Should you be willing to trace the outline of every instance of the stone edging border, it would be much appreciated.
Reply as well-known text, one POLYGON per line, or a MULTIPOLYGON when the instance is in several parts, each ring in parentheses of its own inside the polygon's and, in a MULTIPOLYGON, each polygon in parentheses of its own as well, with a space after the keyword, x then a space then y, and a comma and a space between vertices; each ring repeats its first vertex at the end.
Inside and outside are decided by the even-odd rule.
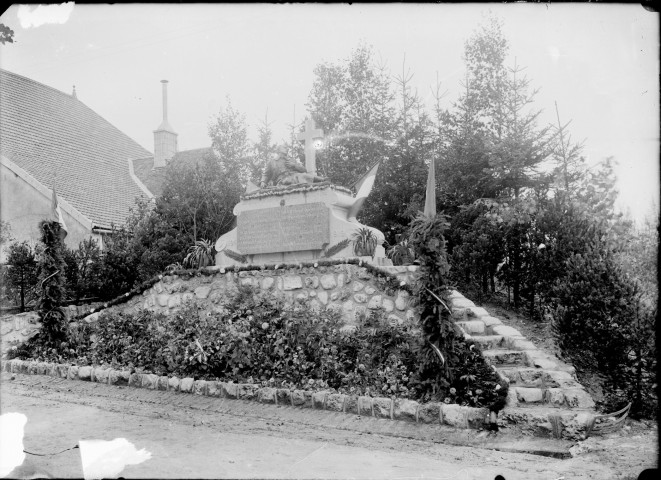
POLYGON ((4 361, 1 369, 6 372, 35 375, 44 375, 73 380, 89 381, 97 383, 165 391, 173 391, 220 398, 256 401, 262 403, 332 411, 371 417, 416 423, 443 425, 456 428, 469 429, 482 429, 488 421, 489 413, 488 408, 480 408, 435 402, 421 404, 417 401, 405 399, 349 395, 324 391, 313 392, 304 390, 264 387, 254 384, 199 380, 190 377, 184 378, 161 376, 99 367, 70 365, 12 359, 4 361))

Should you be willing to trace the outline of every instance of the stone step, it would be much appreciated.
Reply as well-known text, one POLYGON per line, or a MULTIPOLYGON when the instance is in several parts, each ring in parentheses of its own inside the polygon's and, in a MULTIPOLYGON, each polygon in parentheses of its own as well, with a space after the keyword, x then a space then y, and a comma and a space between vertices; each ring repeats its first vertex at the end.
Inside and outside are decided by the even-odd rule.
POLYGON ((517 406, 533 404, 538 405, 546 405, 550 407, 562 409, 590 409, 595 407, 594 402, 588 393, 580 386, 569 388, 563 388, 525 387, 510 385, 510 390, 508 396, 508 405, 513 406, 517 406))
POLYGON ((495 349, 487 350, 483 351, 483 356, 495 366, 498 368, 502 365, 503 366, 519 365, 520 366, 528 365, 528 359, 525 351, 497 348, 495 349))
POLYGON ((551 371, 543 369, 531 367, 511 366, 499 366, 498 371, 509 380, 510 385, 528 387, 555 388, 573 388, 581 386, 569 372, 563 371, 551 371))
POLYGON ((496 348, 515 350, 535 350, 536 348, 533 343, 520 337, 512 337, 501 335, 492 335, 487 334, 483 335, 471 335, 471 338, 484 350, 488 350, 496 348))
POLYGON ((508 406, 498 414, 498 425, 502 428, 518 430, 526 434, 531 434, 538 437, 551 438, 559 438, 571 440, 578 440, 583 438, 589 421, 594 416, 594 412, 588 409, 578 409, 569 410, 533 404, 528 405, 508 406))
POLYGON ((471 337, 480 347, 483 350, 489 350, 498 348, 502 348, 506 346, 505 341, 505 337, 501 335, 475 335, 471 337))

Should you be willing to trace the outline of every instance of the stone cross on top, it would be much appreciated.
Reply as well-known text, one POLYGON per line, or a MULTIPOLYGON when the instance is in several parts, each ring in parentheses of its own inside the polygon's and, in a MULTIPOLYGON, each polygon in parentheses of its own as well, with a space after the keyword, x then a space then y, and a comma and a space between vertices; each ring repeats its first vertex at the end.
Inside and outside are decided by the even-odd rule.
POLYGON ((314 120, 306 118, 305 123, 305 130, 297 135, 297 140, 304 142, 305 162, 305 167, 308 173, 316 174, 316 151, 315 144, 323 140, 323 130, 317 129, 314 120))

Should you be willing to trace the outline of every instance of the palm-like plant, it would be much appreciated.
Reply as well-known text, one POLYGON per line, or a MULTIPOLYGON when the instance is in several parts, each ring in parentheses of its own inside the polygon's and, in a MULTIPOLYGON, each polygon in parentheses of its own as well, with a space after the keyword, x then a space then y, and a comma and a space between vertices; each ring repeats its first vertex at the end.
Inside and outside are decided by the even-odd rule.
POLYGON ((200 268, 208 266, 214 263, 214 246, 209 240, 198 240, 189 248, 188 253, 184 259, 183 262, 184 267, 189 268, 200 268))
POLYGON ((405 265, 413 263, 415 259, 415 255, 412 246, 409 244, 408 239, 405 239, 394 245, 387 251, 387 255, 392 261, 394 265, 405 265))
POLYGON ((365 227, 361 227, 353 233, 352 238, 353 246, 355 255, 360 256, 374 256, 377 244, 377 239, 373 231, 365 227))

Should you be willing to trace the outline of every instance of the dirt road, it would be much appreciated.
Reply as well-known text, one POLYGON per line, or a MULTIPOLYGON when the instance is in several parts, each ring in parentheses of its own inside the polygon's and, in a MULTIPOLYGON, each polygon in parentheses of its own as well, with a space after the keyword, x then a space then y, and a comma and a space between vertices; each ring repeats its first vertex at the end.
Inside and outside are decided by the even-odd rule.
MULTIPOLYGON (((623 442, 601 439, 591 445, 592 452, 565 460, 529 454, 498 451, 483 447, 508 444, 506 438, 479 441, 481 434, 328 412, 196 396, 187 394, 111 386, 40 376, 14 375, 2 372, 1 413, 20 412, 27 416, 24 441, 25 450, 35 453, 53 453, 75 446, 80 440, 125 438, 138 448, 151 452, 151 459, 137 465, 129 465, 120 474, 126 478, 381 478, 492 479, 499 474, 508 479, 636 478, 643 468, 657 467, 656 430, 637 432, 623 442), (462 438, 476 446, 458 446, 462 438)), ((39 457, 28 454, 24 463, 10 477, 29 478, 36 474, 60 478, 83 477, 80 449, 73 449, 57 455, 39 457)))

